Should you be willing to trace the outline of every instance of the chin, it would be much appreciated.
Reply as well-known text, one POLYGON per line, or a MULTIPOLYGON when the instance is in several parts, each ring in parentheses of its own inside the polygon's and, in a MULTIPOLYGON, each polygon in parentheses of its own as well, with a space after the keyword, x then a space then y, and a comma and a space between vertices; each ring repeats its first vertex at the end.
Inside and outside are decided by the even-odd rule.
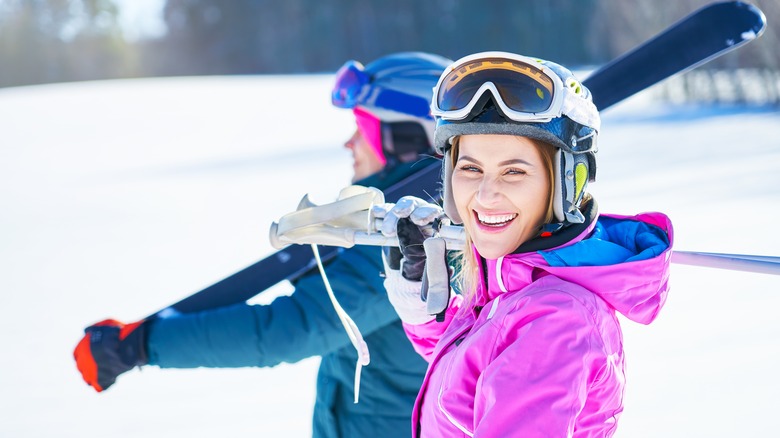
POLYGON ((355 182, 363 179, 368 176, 362 171, 358 169, 355 169, 354 173, 353 171, 352 183, 356 183, 355 182))
POLYGON ((483 239, 477 239, 473 239, 474 245, 481 256, 490 260, 494 260, 504 256, 512 252, 516 248, 508 248, 506 241, 486 241, 483 239))
POLYGON ((494 260, 511 253, 523 243, 520 237, 524 234, 522 230, 515 227, 510 227, 498 233, 492 232, 484 232, 473 224, 469 224, 467 230, 475 247, 481 256, 487 259, 494 260))

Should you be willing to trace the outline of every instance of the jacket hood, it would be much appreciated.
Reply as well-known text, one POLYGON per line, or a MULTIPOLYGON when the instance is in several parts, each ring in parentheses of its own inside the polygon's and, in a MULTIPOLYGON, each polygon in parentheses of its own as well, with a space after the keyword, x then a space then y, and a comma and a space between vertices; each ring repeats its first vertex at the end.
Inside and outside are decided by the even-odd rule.
POLYGON ((479 300, 490 300, 500 293, 519 290, 544 275, 552 275, 590 290, 630 320, 647 325, 654 320, 666 300, 673 240, 673 229, 670 219, 661 213, 644 213, 634 216, 602 215, 577 237, 564 245, 552 249, 518 254, 510 254, 496 260, 486 260, 488 289, 478 291, 479 300))

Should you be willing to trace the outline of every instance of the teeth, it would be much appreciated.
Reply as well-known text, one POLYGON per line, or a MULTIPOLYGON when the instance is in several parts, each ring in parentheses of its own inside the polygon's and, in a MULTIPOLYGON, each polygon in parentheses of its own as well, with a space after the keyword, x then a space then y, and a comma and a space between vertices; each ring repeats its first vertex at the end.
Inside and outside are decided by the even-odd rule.
POLYGON ((493 225, 498 224, 502 224, 510 221, 515 218, 517 214, 493 215, 486 215, 481 213, 477 213, 480 221, 484 223, 493 225))

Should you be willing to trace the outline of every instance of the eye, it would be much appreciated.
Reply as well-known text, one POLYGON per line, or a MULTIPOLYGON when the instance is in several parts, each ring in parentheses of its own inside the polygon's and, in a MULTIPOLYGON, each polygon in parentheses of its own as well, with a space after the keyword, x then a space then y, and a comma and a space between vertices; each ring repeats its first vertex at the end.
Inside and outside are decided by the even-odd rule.
POLYGON ((466 172, 481 172, 481 170, 476 166, 472 164, 463 164, 458 167, 458 171, 459 170, 466 172))
POLYGON ((524 175, 528 173, 525 170, 517 168, 510 168, 511 169, 507 169, 505 172, 506 175, 524 175))

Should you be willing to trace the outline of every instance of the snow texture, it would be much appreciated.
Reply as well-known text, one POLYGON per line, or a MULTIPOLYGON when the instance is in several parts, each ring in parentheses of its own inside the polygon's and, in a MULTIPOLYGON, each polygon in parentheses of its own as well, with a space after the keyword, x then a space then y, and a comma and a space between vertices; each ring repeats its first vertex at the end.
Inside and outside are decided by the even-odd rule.
MULTIPOLYGON (((353 129, 351 112, 329 107, 330 76, 309 76, 177 78, 95 82, 0 89, 0 206, 0 292, 0 344, 3 348, 0 378, 0 437, 242 437, 310 435, 317 357, 268 369, 134 370, 120 377, 116 385, 100 395, 85 385, 73 364, 72 351, 86 325, 109 316, 131 322, 239 270, 272 252, 267 236, 270 222, 293 210, 305 192, 317 203, 334 201, 340 188, 349 183, 351 155, 341 146, 353 129)), ((780 113, 775 110, 740 107, 673 107, 655 104, 639 95, 604 113, 597 182, 590 186, 603 211, 626 214, 655 210, 669 214, 675 225, 677 250, 779 255, 780 238, 774 222, 780 215, 780 186, 776 180, 780 159, 780 113)), ((766 436, 775 433, 776 399, 780 389, 780 333, 778 276, 673 265, 670 298, 656 323, 642 327, 623 319, 628 368, 625 408, 617 437, 766 436)), ((283 286, 275 294, 290 293, 283 286)))

